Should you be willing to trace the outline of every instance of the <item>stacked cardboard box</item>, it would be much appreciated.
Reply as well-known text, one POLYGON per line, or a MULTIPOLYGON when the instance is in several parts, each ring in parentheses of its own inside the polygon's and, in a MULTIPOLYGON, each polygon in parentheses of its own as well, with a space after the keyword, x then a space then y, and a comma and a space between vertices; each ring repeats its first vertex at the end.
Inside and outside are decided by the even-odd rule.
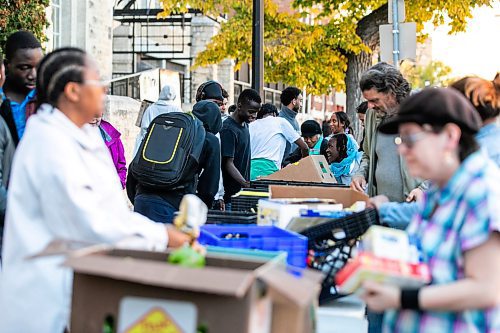
POLYGON ((346 188, 323 187, 317 186, 285 186, 273 185, 269 187, 270 200, 263 199, 259 200, 258 217, 258 225, 274 225, 285 229, 293 218, 300 216, 300 210, 308 208, 317 208, 329 204, 332 210, 337 210, 340 208, 330 204, 334 203, 341 204, 343 208, 349 207, 359 201, 364 202, 368 202, 368 196, 350 189, 346 188))

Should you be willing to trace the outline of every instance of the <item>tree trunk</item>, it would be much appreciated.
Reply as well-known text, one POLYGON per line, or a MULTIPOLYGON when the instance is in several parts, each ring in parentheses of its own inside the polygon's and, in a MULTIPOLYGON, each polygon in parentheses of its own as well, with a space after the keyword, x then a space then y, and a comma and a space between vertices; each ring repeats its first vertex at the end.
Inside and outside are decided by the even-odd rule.
MULTIPOLYGON (((372 53, 368 54, 362 51, 359 55, 352 54, 348 54, 348 67, 345 78, 346 94, 346 110, 357 138, 359 140, 361 135, 360 126, 356 112, 356 108, 361 102, 361 92, 359 88, 359 83, 361 75, 372 65, 372 53)), ((356 32, 367 46, 374 52, 378 46, 380 40, 378 31, 379 25, 387 23, 388 11, 387 3, 359 21, 356 32)))
POLYGON ((355 137, 358 141, 361 140, 362 131, 361 126, 356 113, 356 107, 360 104, 361 98, 361 92, 359 88, 359 83, 361 75, 372 65, 372 54, 368 54, 363 52, 357 55, 351 54, 348 55, 348 66, 345 79, 346 93, 346 105, 347 113, 351 122, 351 125, 354 131, 355 137))

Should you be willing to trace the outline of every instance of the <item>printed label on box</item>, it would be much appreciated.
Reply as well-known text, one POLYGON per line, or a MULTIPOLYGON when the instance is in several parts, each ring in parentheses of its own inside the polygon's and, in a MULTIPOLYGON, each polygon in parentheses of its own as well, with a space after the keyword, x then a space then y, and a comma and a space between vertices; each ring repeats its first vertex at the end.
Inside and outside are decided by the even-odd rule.
POLYGON ((125 297, 120 301, 118 324, 118 332, 123 333, 144 333, 148 332, 171 333, 195 333, 197 321, 197 309, 194 303, 178 301, 171 301, 159 299, 132 297, 125 297))

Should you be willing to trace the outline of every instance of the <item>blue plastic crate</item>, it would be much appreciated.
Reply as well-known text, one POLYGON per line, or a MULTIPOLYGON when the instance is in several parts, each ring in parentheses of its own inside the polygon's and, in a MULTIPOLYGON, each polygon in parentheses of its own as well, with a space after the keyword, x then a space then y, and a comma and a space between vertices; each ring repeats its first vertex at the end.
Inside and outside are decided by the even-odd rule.
POLYGON ((202 225, 200 236, 198 240, 201 244, 232 248, 254 249, 270 251, 282 251, 287 252, 287 261, 288 265, 300 268, 306 267, 306 262, 308 239, 302 235, 273 226, 257 226, 235 225, 202 225))

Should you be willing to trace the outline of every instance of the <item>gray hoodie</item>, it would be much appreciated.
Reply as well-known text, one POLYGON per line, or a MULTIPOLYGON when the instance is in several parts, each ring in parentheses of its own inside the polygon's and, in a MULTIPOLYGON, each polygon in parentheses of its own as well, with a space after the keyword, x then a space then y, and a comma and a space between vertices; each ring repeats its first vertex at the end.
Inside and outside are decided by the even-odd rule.
MULTIPOLYGON (((297 133, 301 134, 299 125, 296 119, 297 113, 285 106, 282 106, 281 110, 279 114, 279 117, 286 119, 292 126, 297 133)), ((286 142, 286 146, 283 158, 283 161, 294 151, 296 150, 298 146, 294 143, 292 143, 286 142)))
POLYGON ((141 128, 138 137, 137 137, 133 155, 135 156, 144 137, 150 124, 154 118, 161 114, 172 112, 183 112, 181 108, 176 105, 174 101, 176 97, 175 91, 173 87, 167 84, 162 89, 159 96, 159 100, 147 108, 144 113, 142 119, 141 124, 141 128))

